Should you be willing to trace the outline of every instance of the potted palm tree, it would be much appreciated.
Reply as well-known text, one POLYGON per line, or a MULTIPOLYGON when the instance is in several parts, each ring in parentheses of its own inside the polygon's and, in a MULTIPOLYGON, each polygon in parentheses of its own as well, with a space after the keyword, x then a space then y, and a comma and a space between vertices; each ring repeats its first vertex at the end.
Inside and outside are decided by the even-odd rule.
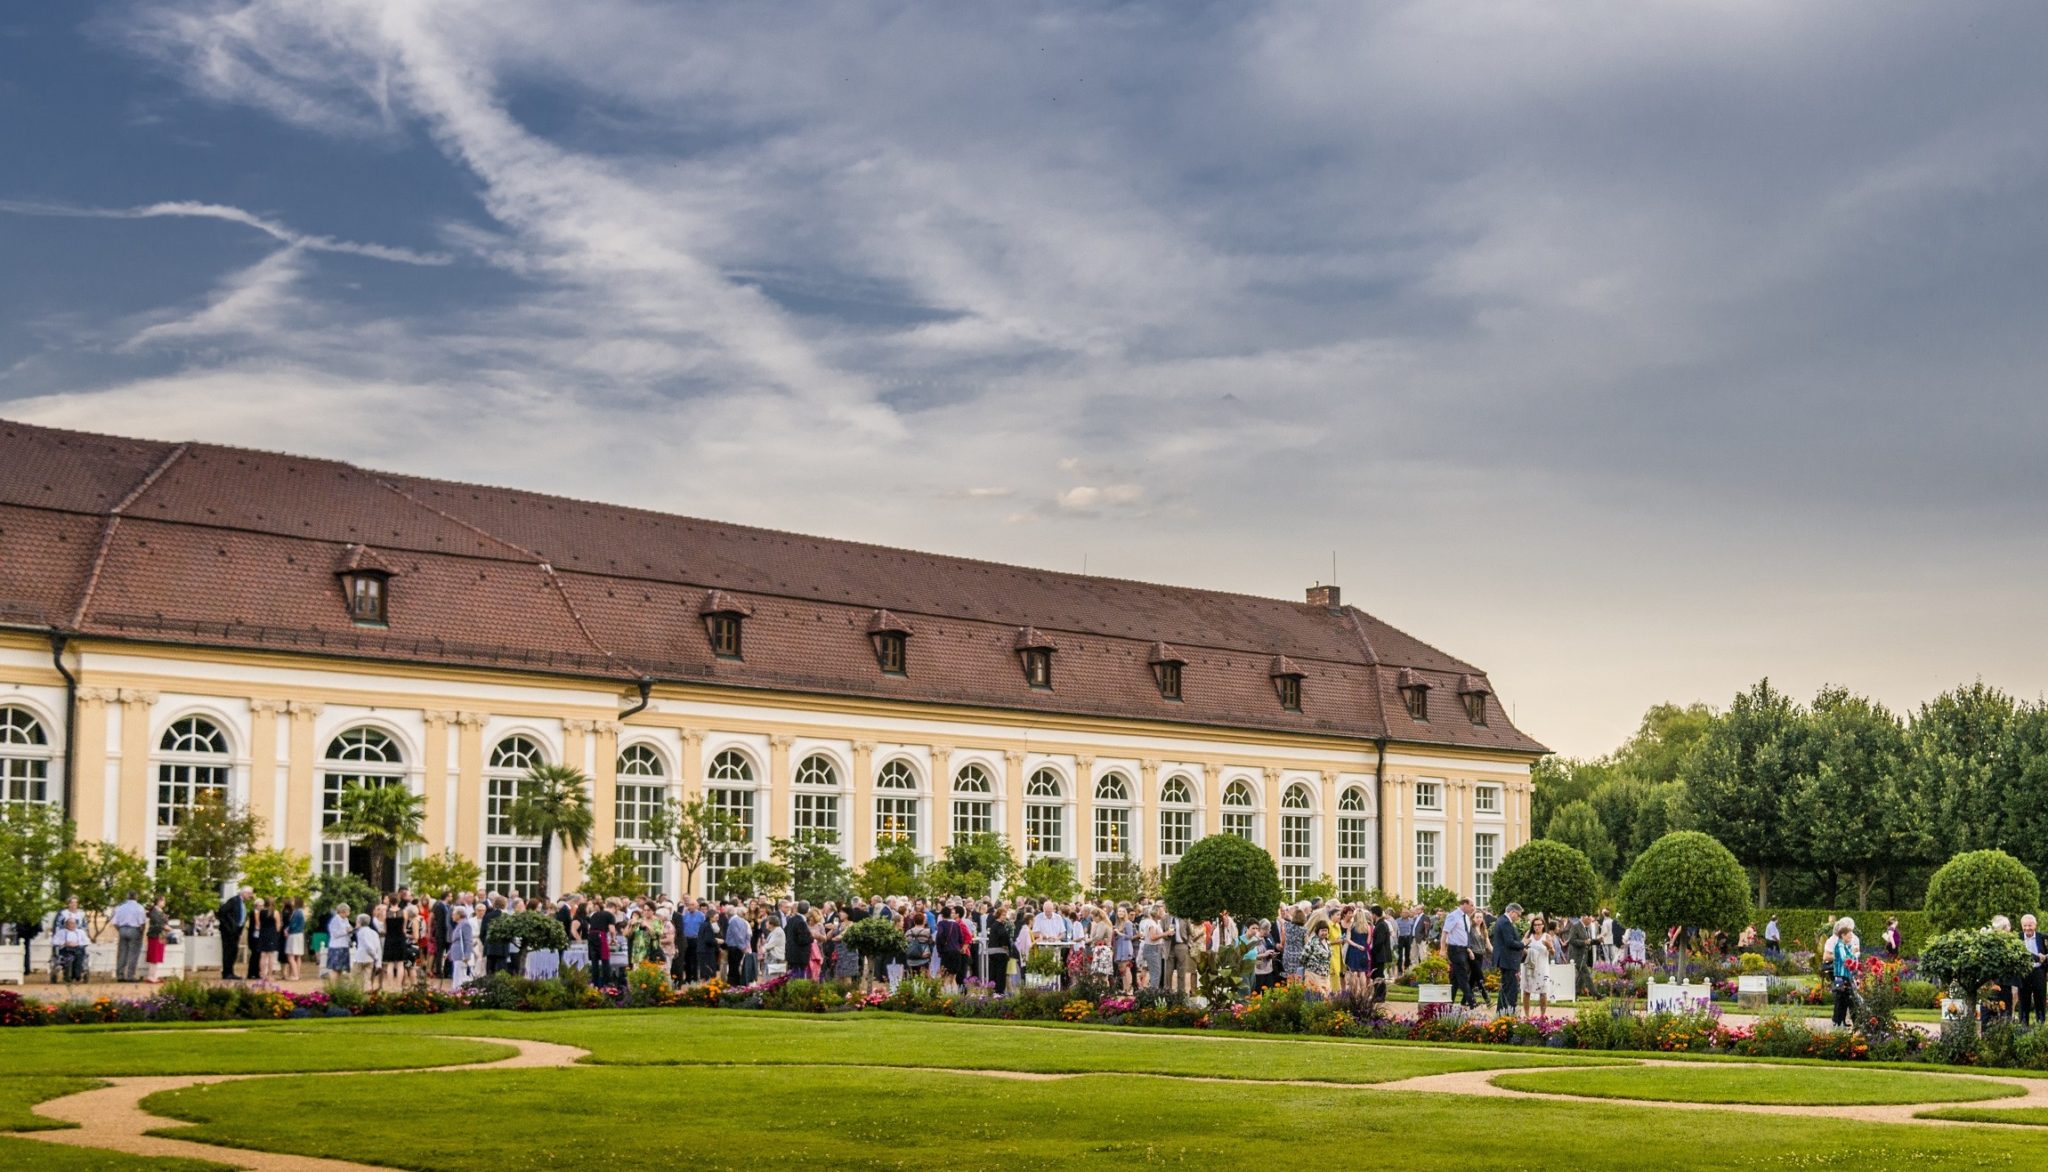
POLYGON ((386 891, 396 887, 395 863, 405 846, 426 842, 422 829, 425 817, 425 798, 401 784, 376 785, 349 784, 340 796, 338 821, 333 828, 337 834, 369 853, 372 885, 386 891), (386 861, 393 863, 393 873, 387 875, 386 861))
POLYGON ((514 831, 520 835, 540 838, 539 874, 543 885, 547 884, 553 845, 558 838, 571 850, 581 850, 588 845, 594 823, 586 775, 580 770, 564 765, 541 764, 533 766, 521 780, 519 794, 507 812, 514 831))

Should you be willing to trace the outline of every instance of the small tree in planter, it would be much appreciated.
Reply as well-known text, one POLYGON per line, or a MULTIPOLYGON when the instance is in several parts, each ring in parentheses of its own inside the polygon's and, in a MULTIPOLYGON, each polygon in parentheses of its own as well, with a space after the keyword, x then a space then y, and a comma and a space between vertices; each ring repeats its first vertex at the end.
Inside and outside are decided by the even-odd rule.
POLYGON ((514 972, 524 974, 525 958, 532 950, 558 951, 568 948, 568 934, 561 924, 550 915, 529 911, 506 914, 495 918, 485 935, 485 944, 506 943, 514 954, 514 972))
POLYGON ((309 856, 304 853, 284 848, 267 848, 249 852, 241 863, 242 881, 256 896, 273 901, 284 899, 303 899, 313 887, 313 872, 309 856))
POLYGON ((1919 971, 1955 987, 1965 1001, 1970 1022, 1975 1023, 1980 990, 1986 984, 2010 985, 2019 982, 2032 966, 2032 958, 2016 934, 1980 927, 1947 932, 1924 946, 1919 959, 1919 971))
POLYGON ((639 860, 631 847, 619 846, 608 852, 596 853, 590 857, 581 886, 583 894, 600 899, 636 896, 646 892, 647 884, 639 869, 639 860))
POLYGON ((883 979, 883 967, 889 958, 903 953, 906 946, 906 935, 888 915, 878 915, 864 918, 852 924, 840 936, 840 945, 850 948, 862 958, 864 969, 875 982, 883 979))
MULTIPOLYGON (((0 803, 0 924, 35 924, 62 905, 57 890, 54 865, 66 849, 71 830, 53 806, 39 803, 0 803)), ((6 971, 0 975, 16 976, 11 959, 6 971)), ((26 946, 22 946, 21 964, 26 968, 26 946)))
POLYGON ((411 887, 416 891, 439 896, 478 891, 482 886, 482 872, 477 863, 450 848, 434 855, 423 856, 410 863, 407 869, 411 887))
POLYGON ((150 890, 151 885, 146 862, 141 856, 111 843, 92 841, 73 843, 52 861, 60 900, 78 897, 86 917, 88 933, 93 940, 98 939, 114 906, 126 898, 128 893, 150 890))
POLYGON ((2036 912, 2040 906, 2039 880, 2019 860, 2001 850, 1981 850, 1955 855, 1929 878, 1924 907, 1931 930, 1941 933, 1988 927, 1995 915, 2004 914, 2016 925, 2021 915, 2036 912))
MULTIPOLYGON (((1618 911, 1624 923, 1651 933, 1667 933, 1671 928, 1688 926, 1705 930, 1737 931, 1750 914, 1748 875, 1730 851, 1711 836, 1694 830, 1666 834, 1642 853, 1622 881, 1618 911)), ((1681 985, 1685 978, 1685 953, 1679 950, 1677 976, 1681 985)))
POLYGON ((1176 916, 1191 921, 1210 921, 1227 909, 1244 922, 1272 914, 1280 905, 1282 895, 1275 862, 1265 850, 1235 835, 1221 834, 1206 836, 1189 847, 1170 872, 1165 892, 1166 907, 1176 916))

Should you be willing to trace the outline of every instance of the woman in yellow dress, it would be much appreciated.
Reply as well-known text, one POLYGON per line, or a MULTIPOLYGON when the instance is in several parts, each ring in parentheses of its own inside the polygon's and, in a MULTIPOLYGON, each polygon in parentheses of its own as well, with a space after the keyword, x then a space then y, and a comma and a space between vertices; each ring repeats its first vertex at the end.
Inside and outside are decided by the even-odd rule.
POLYGON ((1344 988, 1344 928, 1346 919, 1340 906, 1332 913, 1328 925, 1328 933, 1331 959, 1330 964, 1330 986, 1333 990, 1344 988))

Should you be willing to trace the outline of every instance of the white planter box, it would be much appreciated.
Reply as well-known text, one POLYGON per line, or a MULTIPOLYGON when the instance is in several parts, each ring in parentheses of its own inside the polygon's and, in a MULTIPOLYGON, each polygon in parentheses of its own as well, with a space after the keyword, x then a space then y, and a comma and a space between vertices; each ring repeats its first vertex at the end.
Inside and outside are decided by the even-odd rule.
POLYGON ((1453 987, 1449 984, 1419 984, 1417 988, 1417 1004, 1450 1004, 1453 994, 1453 987))
POLYGON ((164 960, 161 964, 150 966, 149 979, 159 981, 169 978, 181 976, 186 970, 185 964, 187 943, 182 939, 175 943, 167 943, 165 947, 164 960))
POLYGON ((1649 985, 1646 1000, 1647 1007, 1650 1012, 1685 1012, 1705 1009, 1711 1000, 1711 985, 1704 981, 1681 984, 1652 981, 1649 985))
POLYGON ((20 985, 25 984, 27 946, 20 943, 0 945, 0 984, 8 983, 20 985))
POLYGON ((1045 990, 1058 989, 1061 984, 1061 978, 1057 976, 1050 976, 1026 973, 1024 979, 1026 989, 1045 990))
POLYGON ((184 949, 184 960, 186 971, 206 969, 218 969, 221 963, 221 936, 184 936, 180 941, 184 949))
POLYGON ((1547 992, 1551 1003, 1576 1001, 1576 965, 1570 962, 1552 963, 1548 971, 1548 981, 1547 992))

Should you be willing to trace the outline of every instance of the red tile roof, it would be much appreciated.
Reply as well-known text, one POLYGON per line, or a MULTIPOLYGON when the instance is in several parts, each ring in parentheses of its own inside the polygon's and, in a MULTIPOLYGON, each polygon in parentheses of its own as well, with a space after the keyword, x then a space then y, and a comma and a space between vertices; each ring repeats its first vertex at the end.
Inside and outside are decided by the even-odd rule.
POLYGON ((1464 691, 1486 682, 1481 671, 1358 610, 1020 567, 807 536, 530 493, 366 471, 341 462, 207 445, 141 441, 0 422, 0 622, 159 642, 479 666, 625 680, 640 678, 998 708, 1539 753, 1544 747, 1514 728, 1489 690, 1485 725, 1450 717, 1412 722, 1393 691, 1401 679, 1464 691), (333 575, 350 562, 393 573, 387 628, 353 624, 333 575), (745 660, 715 658, 699 615, 721 610, 746 615, 745 660), (880 672, 867 635, 896 627, 917 632, 906 675, 880 672), (1016 668, 1017 648, 1055 648, 1055 688, 1033 689, 1016 668), (1162 644, 1184 664, 1182 701, 1163 699, 1150 674, 1162 644), (1301 712, 1281 709, 1269 680, 1275 658, 1303 675, 1301 712))

